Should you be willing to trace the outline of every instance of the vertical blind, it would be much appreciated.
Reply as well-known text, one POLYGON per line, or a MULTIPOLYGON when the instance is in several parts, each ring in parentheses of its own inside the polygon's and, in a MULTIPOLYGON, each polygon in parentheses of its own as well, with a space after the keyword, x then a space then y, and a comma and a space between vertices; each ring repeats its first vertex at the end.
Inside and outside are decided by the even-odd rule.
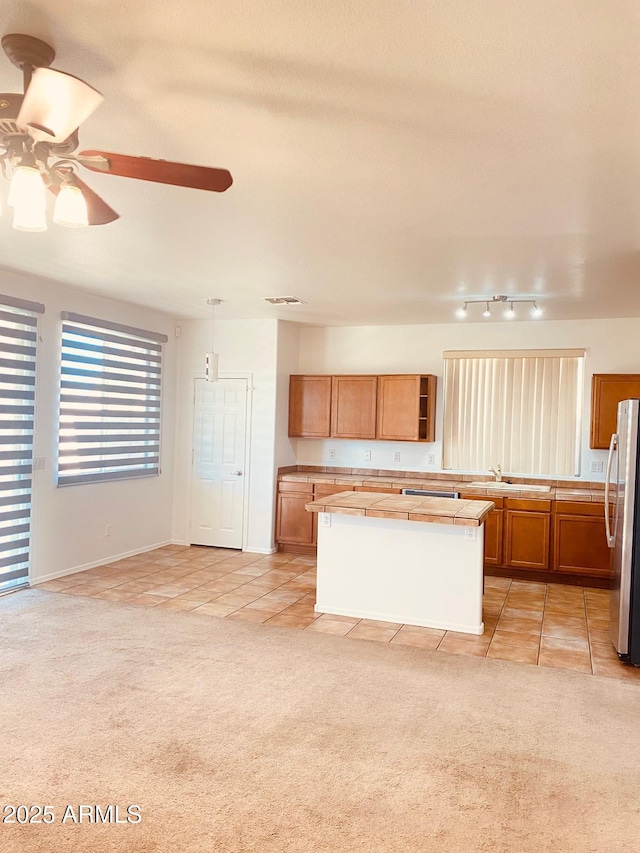
POLYGON ((445 394, 443 451, 445 468, 474 471, 488 471, 490 466, 500 465, 504 471, 516 474, 575 475, 580 474, 580 444, 584 350, 516 350, 512 351, 445 352, 445 394))
POLYGON ((28 583, 30 552, 30 534, 36 359, 37 337, 37 315, 45 310, 43 305, 0 295, 0 593, 28 583))
POLYGON ((162 343, 168 341, 165 335, 63 311, 59 439, 58 486, 154 475, 159 474, 162 358, 162 343))

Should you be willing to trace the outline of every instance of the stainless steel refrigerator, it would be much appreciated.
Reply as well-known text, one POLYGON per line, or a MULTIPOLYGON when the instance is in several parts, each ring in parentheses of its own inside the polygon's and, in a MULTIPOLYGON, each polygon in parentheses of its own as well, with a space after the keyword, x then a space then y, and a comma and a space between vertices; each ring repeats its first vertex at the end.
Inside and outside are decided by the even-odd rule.
POLYGON ((640 400, 631 399, 620 402, 618 406, 616 433, 611 436, 605 484, 605 502, 604 507, 607 539, 609 547, 613 549, 613 583, 611 599, 611 638, 620 658, 633 665, 640 666, 640 435, 639 424, 640 400))

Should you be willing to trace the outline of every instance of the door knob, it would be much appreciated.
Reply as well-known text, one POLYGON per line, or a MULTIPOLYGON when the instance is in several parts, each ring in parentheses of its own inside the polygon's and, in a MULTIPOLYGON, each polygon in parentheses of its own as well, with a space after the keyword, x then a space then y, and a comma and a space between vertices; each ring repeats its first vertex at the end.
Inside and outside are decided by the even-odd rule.
POLYGON ((236 476, 241 476, 243 475, 243 471, 241 470, 239 470, 232 473, 236 476))

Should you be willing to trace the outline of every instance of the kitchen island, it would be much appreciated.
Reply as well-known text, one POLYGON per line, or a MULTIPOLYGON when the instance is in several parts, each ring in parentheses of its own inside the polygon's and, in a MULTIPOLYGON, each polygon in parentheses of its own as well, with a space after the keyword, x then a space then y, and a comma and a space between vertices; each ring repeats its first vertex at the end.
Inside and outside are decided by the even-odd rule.
POLYGON ((490 501, 452 499, 436 497, 389 495, 352 491, 321 497, 305 506, 308 512, 318 512, 317 600, 316 610, 323 613, 407 624, 473 634, 483 634, 482 616, 484 521, 495 505, 490 501))

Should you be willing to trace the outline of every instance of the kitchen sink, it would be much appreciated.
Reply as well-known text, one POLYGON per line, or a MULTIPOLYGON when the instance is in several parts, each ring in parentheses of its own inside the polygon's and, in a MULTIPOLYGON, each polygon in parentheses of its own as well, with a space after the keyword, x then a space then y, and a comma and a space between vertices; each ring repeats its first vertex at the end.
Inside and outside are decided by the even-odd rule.
POLYGON ((476 481, 464 484, 464 488, 489 488, 493 490, 515 491, 550 492, 551 486, 541 485, 518 484, 502 481, 498 482, 492 481, 476 481))

